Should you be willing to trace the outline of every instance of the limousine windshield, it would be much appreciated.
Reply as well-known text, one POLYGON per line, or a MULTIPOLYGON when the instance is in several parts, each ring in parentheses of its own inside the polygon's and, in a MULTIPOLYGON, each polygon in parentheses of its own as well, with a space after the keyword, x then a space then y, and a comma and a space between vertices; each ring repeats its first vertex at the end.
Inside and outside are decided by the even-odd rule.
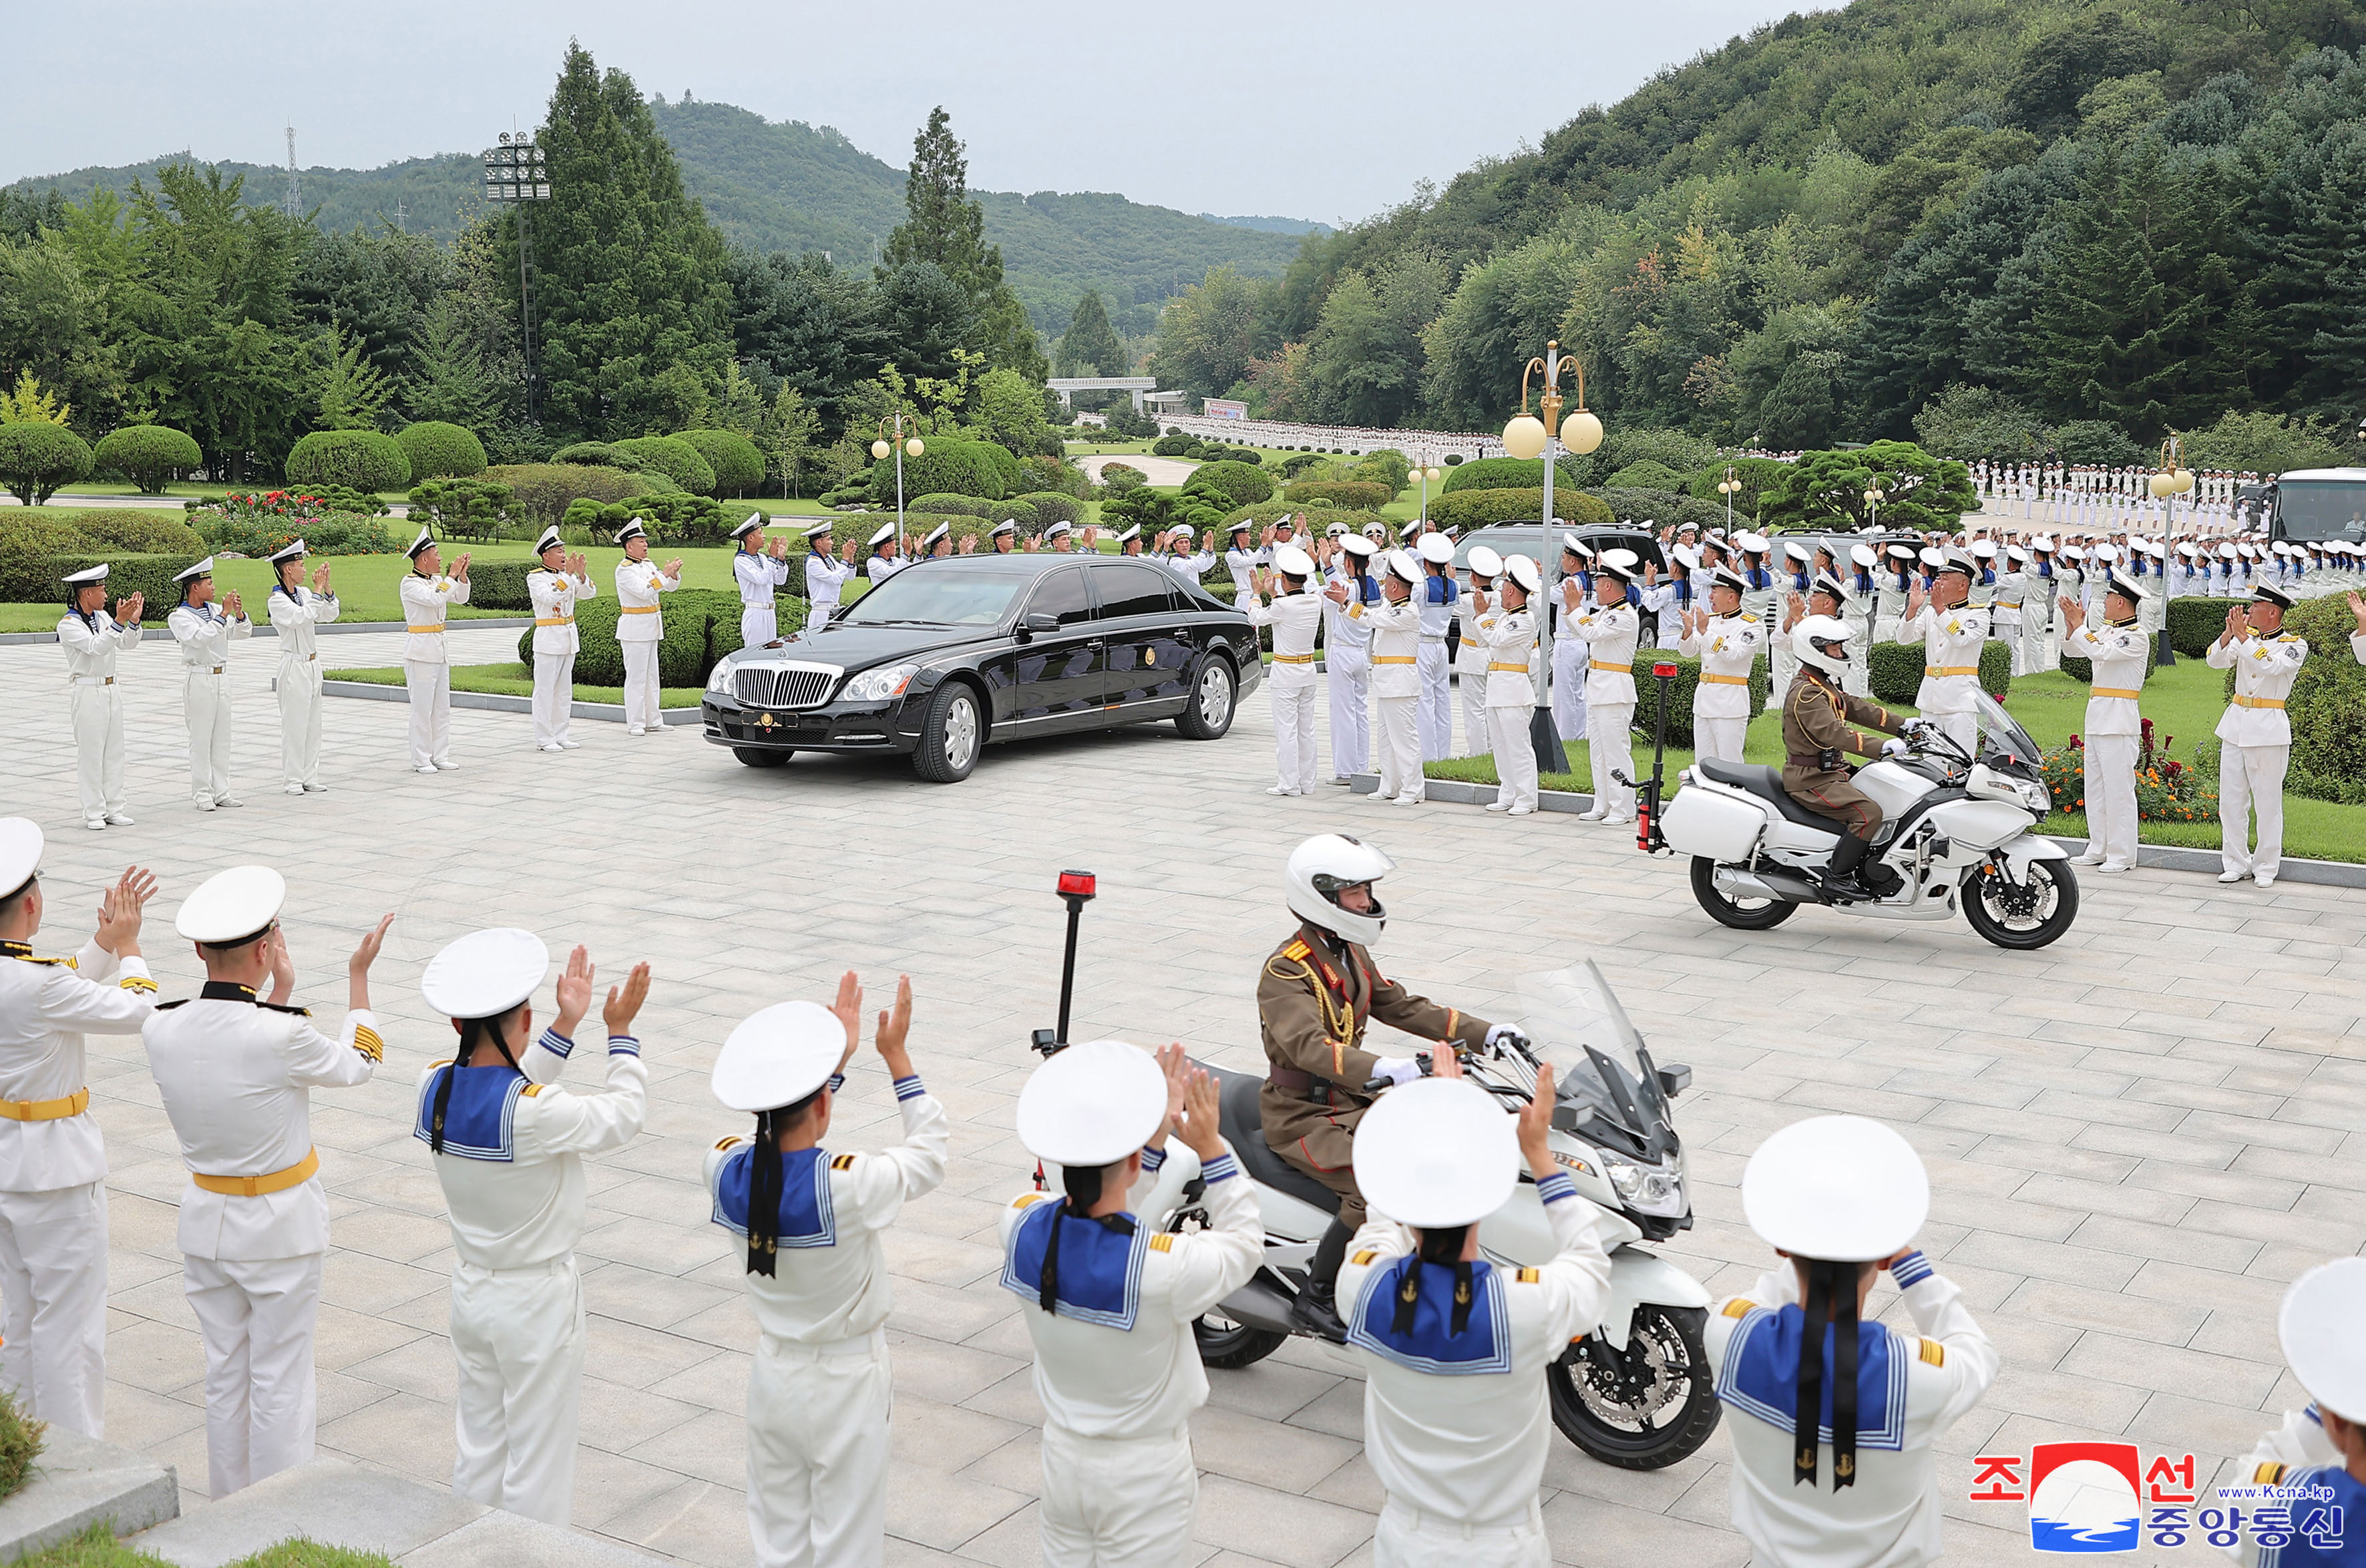
POLYGON ((922 563, 900 572, 871 589, 839 616, 836 625, 905 625, 984 626, 1000 625, 1011 613, 1017 599, 1035 581, 1035 571, 998 571, 973 558, 963 558, 960 570, 945 570, 943 565, 922 563))

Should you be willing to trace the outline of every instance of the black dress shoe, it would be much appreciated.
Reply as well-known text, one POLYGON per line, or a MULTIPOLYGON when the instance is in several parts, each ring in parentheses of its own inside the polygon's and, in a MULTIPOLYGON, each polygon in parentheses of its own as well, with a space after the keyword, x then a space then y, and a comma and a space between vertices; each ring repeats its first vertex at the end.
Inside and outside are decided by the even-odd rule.
POLYGON ((1301 1292, 1291 1303, 1291 1317, 1295 1324, 1335 1343, 1345 1343, 1347 1332, 1346 1325, 1337 1310, 1334 1299, 1327 1295, 1318 1297, 1311 1292, 1301 1292))

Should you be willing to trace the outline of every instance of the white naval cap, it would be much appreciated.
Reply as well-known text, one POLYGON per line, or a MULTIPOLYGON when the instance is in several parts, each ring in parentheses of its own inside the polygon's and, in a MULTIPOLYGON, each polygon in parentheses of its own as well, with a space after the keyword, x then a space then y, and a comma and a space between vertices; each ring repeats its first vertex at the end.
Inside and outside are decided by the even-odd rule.
POLYGON ((1036 1157, 1065 1167, 1098 1168, 1114 1164, 1144 1146, 1165 1120, 1167 1094, 1166 1075, 1151 1054, 1122 1041, 1102 1040, 1076 1044, 1060 1051, 1036 1068, 1021 1089, 1016 1108, 1016 1130, 1022 1145, 1036 1157))
POLYGON ((2121 595, 2135 603, 2146 599, 2149 595, 2135 578, 2116 566, 2112 566, 2107 570, 2108 591, 2121 595))
POLYGON ((553 548, 563 547, 564 542, 558 525, 552 525, 546 528, 536 540, 534 548, 536 557, 553 548))
POLYGON ((1778 1130, 1763 1142, 1747 1162, 1741 1185, 1745 1221, 1763 1240, 1795 1258, 1842 1262, 1889 1258, 1910 1243, 1927 1218, 1931 1200, 1927 1174, 1920 1156, 1900 1134, 1882 1122, 1854 1115, 1812 1117, 1778 1130))
POLYGON ((2019 546, 2008 546, 2006 556, 2009 565, 2019 566, 2027 564, 2030 558, 2028 552, 2019 546))
POLYGON ((732 529, 728 536, 737 540, 762 527, 764 523, 764 517, 761 513, 750 513, 741 524, 732 529))
POLYGON ((1959 549, 1950 547, 1937 552, 1940 557, 1937 569, 1941 571, 1955 572, 1970 577, 1977 577, 1979 569, 1973 558, 1959 549))
POLYGON ((276 566, 292 559, 303 559, 308 553, 308 545, 299 537, 265 558, 268 563, 276 566))
POLYGON ((1634 551, 1615 547, 1601 550, 1596 557, 1597 570, 1621 581, 1631 581, 1640 558, 1634 551))
POLYGON ((1850 560, 1857 567, 1869 570, 1878 565, 1879 557, 1868 545, 1855 544, 1850 547, 1850 560))
POLYGON ((1139 537, 1141 531, 1139 524, 1134 524, 1113 536, 1113 541, 1121 546, 1139 537))
POLYGON ((456 1020, 490 1019, 508 1013, 530 998, 549 970, 550 957, 546 945, 535 933, 517 928, 491 928, 472 932, 446 945, 430 960, 421 978, 421 992, 433 1011, 456 1020))
POLYGON ((1178 523, 1165 530, 1165 536, 1171 538, 1180 536, 1188 541, 1192 536, 1193 530, 1189 525, 1178 523))
POLYGON ((61 581, 67 585, 80 586, 104 582, 111 570, 109 563, 102 562, 95 566, 64 575, 61 581))
POLYGON ((1288 576, 1304 578, 1313 575, 1315 563, 1303 548, 1294 544, 1279 544, 1275 547, 1273 563, 1277 570, 1288 576))
POLYGON ((1476 577, 1494 578, 1504 570, 1504 558, 1487 546, 1473 546, 1466 558, 1469 570, 1476 577))
POLYGON ((434 543, 430 526, 423 525, 405 552, 407 558, 415 560, 420 554, 434 543))
POLYGON ((1681 566, 1688 572, 1697 570, 1700 565, 1700 556, 1697 550, 1685 546, 1676 545, 1668 552, 1673 564, 1681 566))
POLYGON ((1418 1078, 1383 1094, 1357 1124, 1351 1156, 1356 1182, 1370 1208, 1401 1224, 1425 1230, 1473 1224, 1500 1210, 1517 1184, 1520 1158, 1515 1120, 1485 1091, 1462 1078, 1418 1078))
POLYGON ((994 525, 987 533, 989 539, 1007 535, 1015 536, 1017 532, 1017 525, 1014 518, 1006 518, 994 525))
POLYGON ((648 537, 647 531, 642 520, 637 516, 630 520, 615 536, 615 543, 621 546, 635 537, 648 537))
POLYGON ((1733 541, 1736 547, 1746 553, 1763 554, 1769 549, 1769 541, 1762 536, 1750 531, 1742 531, 1735 534, 1733 541))
POLYGON ((1510 576, 1525 593, 1531 595, 1540 592, 1542 581, 1541 569, 1536 561, 1523 554, 1515 554, 1503 560, 1503 573, 1510 576))
POLYGON ((197 942, 220 945, 236 944, 262 934, 277 917, 286 897, 286 881, 279 872, 267 866, 248 865, 231 868, 213 875, 186 897, 175 918, 175 930, 181 937, 197 942))
POLYGON ((1812 560, 1812 551, 1804 543, 1795 541, 1785 541, 1784 553, 1787 559, 1803 563, 1812 560))
POLYGON ((830 521, 823 520, 806 529, 803 537, 811 540, 829 535, 834 525, 830 521))
POLYGON ((932 548, 937 543, 950 537, 950 523, 941 523, 923 537, 920 547, 924 552, 932 548))
POLYGON ((1990 541, 1983 539, 1976 541, 1969 546, 1968 552, 1975 559, 1985 561, 1995 558, 1998 553, 1997 547, 1990 541))
POLYGON ((710 1079, 715 1097, 729 1110, 754 1112, 791 1106, 825 1086, 845 1056, 846 1031, 842 1021, 827 1008, 808 1000, 793 1000, 768 1007, 749 1015, 733 1029, 719 1052, 710 1079))
POLYGON ((1334 521, 1324 530, 1324 537, 1335 540, 1345 536, 1348 532, 1347 525, 1343 522, 1334 521))
MULTIPOLYGON (((1042 531, 1041 537, 1049 539, 1072 531, 1071 525, 1065 521, 1056 521, 1042 531)), ((1248 526, 1245 524, 1239 526, 1248 526)))
POLYGON ((1427 563, 1443 565, 1450 562, 1454 552, 1453 541, 1440 533, 1428 533, 1421 536, 1415 546, 1421 558, 1427 563))
POLYGON ((2034 551, 2054 552, 2056 547, 2056 541, 2049 536, 2041 534, 2032 539, 2029 547, 2034 551))
POLYGON ((1712 590, 1718 588, 1729 589, 1739 594, 1748 592, 1749 586, 1746 579, 1729 566, 1721 565, 1710 570, 1709 580, 1712 590))
POLYGON ((1386 570, 1409 584, 1417 585, 1424 580, 1425 573, 1421 564, 1411 552, 1400 548, 1382 552, 1386 570))
POLYGON ((45 837, 37 824, 23 817, 0 818, 0 897, 12 897, 27 886, 38 871, 45 845, 45 837))
POLYGON ((1360 560, 1373 556, 1380 548, 1372 540, 1358 534, 1350 534, 1340 539, 1341 548, 1360 560))
POLYGON ((1376 522, 1365 525, 1362 532, 1365 538, 1375 541, 1387 537, 1387 529, 1384 524, 1376 522))
POLYGON ((2354 1423, 2366 1418, 2366 1258, 2347 1256, 2308 1269, 2293 1283, 2282 1299, 2278 1316, 2279 1341, 2293 1377, 2318 1406, 2354 1423))
POLYGON ((214 567, 215 558, 210 555, 184 569, 174 575, 173 581, 176 582, 186 582, 197 579, 211 576, 214 567))
POLYGON ((1935 547, 1924 547, 1917 552, 1916 558, 1921 565, 1935 571, 1943 568, 1946 558, 1944 553, 1935 547))
POLYGON ((1583 559, 1591 558, 1594 553, 1573 532, 1565 532, 1560 536, 1564 552, 1583 559))
POLYGON ((891 522, 882 525, 869 538, 867 547, 875 549, 879 545, 886 541, 896 534, 897 526, 896 523, 891 522))

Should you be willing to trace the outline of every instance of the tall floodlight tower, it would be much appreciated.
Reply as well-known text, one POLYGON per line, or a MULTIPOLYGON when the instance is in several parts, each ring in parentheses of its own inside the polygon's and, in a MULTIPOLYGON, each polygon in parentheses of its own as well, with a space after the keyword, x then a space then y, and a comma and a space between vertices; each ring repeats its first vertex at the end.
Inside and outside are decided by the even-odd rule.
POLYGON ((532 202, 549 199, 552 191, 544 152, 534 132, 501 133, 497 145, 484 154, 486 199, 515 208, 519 245, 521 301, 521 342, 526 375, 527 416, 530 423, 536 419, 536 373, 534 334, 528 208, 532 202))
POLYGON ((287 184, 284 202, 285 215, 292 220, 300 219, 303 210, 299 170, 297 165, 294 129, 290 126, 286 128, 287 184))

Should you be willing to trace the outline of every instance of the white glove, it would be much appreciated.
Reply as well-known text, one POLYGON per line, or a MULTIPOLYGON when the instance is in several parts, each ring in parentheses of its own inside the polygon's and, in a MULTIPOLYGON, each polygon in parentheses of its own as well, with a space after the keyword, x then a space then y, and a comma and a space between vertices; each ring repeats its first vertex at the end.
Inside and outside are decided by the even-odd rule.
POLYGON ((1515 1024, 1498 1024, 1491 1027, 1485 1037, 1484 1044, 1493 1047, 1508 1041, 1525 1044, 1528 1039, 1524 1030, 1515 1024))
POLYGON ((1388 1078, 1394 1085, 1403 1085, 1422 1076, 1420 1063, 1415 1058, 1406 1057, 1381 1056, 1376 1059, 1373 1077, 1388 1078))
POLYGON ((1893 736, 1883 741, 1881 750, 1883 757, 1901 757, 1907 755, 1910 748, 1904 739, 1893 736))

